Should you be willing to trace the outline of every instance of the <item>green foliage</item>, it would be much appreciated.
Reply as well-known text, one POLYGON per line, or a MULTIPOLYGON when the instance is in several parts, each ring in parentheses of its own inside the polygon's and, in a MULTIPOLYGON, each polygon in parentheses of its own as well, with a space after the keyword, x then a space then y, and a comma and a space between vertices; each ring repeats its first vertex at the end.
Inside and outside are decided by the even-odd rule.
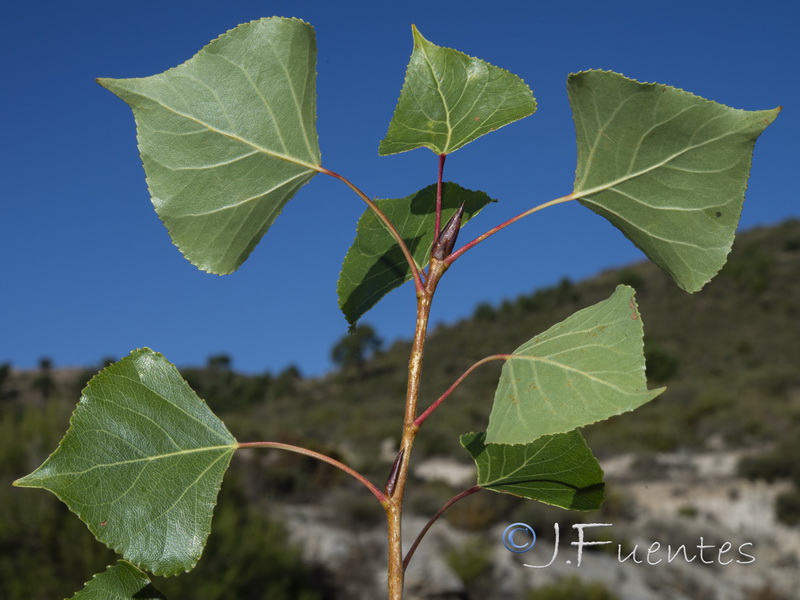
POLYGON ((360 370, 367 359, 380 350, 383 342, 371 326, 366 324, 360 324, 355 327, 335 344, 331 352, 331 357, 334 363, 344 369, 355 368, 360 370))
POLYGON ((235 448, 236 440, 187 385, 176 369, 159 354, 144 348, 102 371, 88 385, 71 420, 70 428, 56 451, 33 473, 16 481, 17 486, 45 488, 53 492, 80 517, 98 539, 122 554, 131 562, 155 574, 176 574, 191 569, 198 560, 210 530, 211 515, 222 478, 235 448))
POLYGON ((232 598, 239 600, 328 600, 335 597, 325 573, 318 567, 304 564, 300 548, 290 542, 286 528, 282 523, 280 513, 263 502, 253 493, 246 493, 248 486, 246 471, 232 467, 231 478, 223 488, 215 515, 211 534, 199 568, 179 577, 159 578, 154 584, 171 600, 228 600, 232 598))
POLYGON ((658 346, 648 345, 646 342, 644 351, 646 362, 646 374, 648 380, 661 383, 665 383, 671 379, 677 374, 681 360, 676 356, 668 351, 658 346))
POLYGON ((16 392, 9 389, 8 385, 11 372, 11 364, 7 362, 7 363, 0 364, 0 402, 14 399, 16 392))
POLYGON ((52 359, 43 356, 39 361, 39 370, 37 374, 31 382, 31 387, 40 393, 43 399, 47 399, 51 396, 55 389, 56 383, 52 375, 52 359))
MULTIPOLYGON (((680 362, 663 395, 640 408, 586 428, 583 433, 597 457, 623 452, 699 449, 715 436, 736 447, 796 437, 800 406, 793 399, 800 382, 800 351, 795 330, 785 325, 800 318, 800 278, 800 252, 786 250, 787 241, 800 235, 800 220, 739 233, 729 263, 698 297, 687 295, 677 288, 666 274, 651 263, 640 263, 633 267, 645 283, 635 296, 646 325, 645 357, 649 348, 661 349, 680 362), (758 302, 738 292, 738 283, 729 273, 750 257, 746 249, 758 246, 775 258, 775 270, 758 302), (736 347, 746 341, 751 350, 743 355, 736 347)), ((482 309, 494 313, 491 325, 469 317, 431 330, 426 346, 426 368, 423 379, 423 397, 432 400, 474 362, 495 351, 519 347, 536 332, 543 331, 582 307, 606 300, 620 280, 620 270, 612 270, 590 279, 562 286, 558 283, 509 301, 508 313, 489 303, 482 309)), ((407 374, 404 368, 411 342, 403 341, 387 346, 381 354, 369 360, 363 369, 371 375, 344 387, 329 377, 305 381, 292 401, 272 401, 273 415, 266 413, 268 404, 247 414, 259 415, 241 421, 261 421, 261 436, 286 430, 307 432, 307 438, 335 442, 346 434, 324 409, 333 397, 339 398, 349 411, 358 411, 361 426, 351 428, 348 443, 360 457, 371 457, 383 438, 397 435, 394 421, 403 417, 396 399, 404 393, 407 374), (369 397, 369 404, 358 400, 369 397)), ((487 399, 493 396, 502 365, 497 360, 473 372, 440 409, 445 418, 429 418, 415 444, 414 456, 450 455, 457 458, 465 452, 451 433, 486 430, 487 399)), ((652 379, 649 358, 646 365, 651 386, 665 384, 652 379)), ((376 478, 385 478, 385 471, 375 471, 376 478)))
MULTIPOLYGON (((340 307, 349 323, 353 324, 386 294, 412 278, 412 272, 397 243, 372 210, 366 210, 358 221, 355 240, 345 256, 337 287, 340 307)), ((429 261, 436 215, 437 186, 433 184, 403 199, 389 199, 377 200, 376 204, 394 224, 410 251, 418 268, 424 268, 429 261)), ((488 204, 494 201, 486 194, 469 190, 452 183, 444 183, 442 189, 442 216, 443 222, 453 216, 460 205, 465 204, 462 225, 479 213, 488 204)))
POLYGON ((644 280, 634 269, 626 268, 619 273, 618 283, 624 285, 631 287, 641 292, 645 284, 644 280))
POLYGON ((788 491, 783 492, 776 497, 775 506, 776 516, 779 521, 787 525, 792 526, 800 525, 800 489, 796 488, 788 491))
POLYGON ((275 379, 274 386, 274 396, 283 397, 293 395, 296 391, 297 386, 302 378, 302 374, 297 366, 293 365, 289 365, 284 370, 279 373, 275 379))
POLYGON ((229 413, 247 406, 258 405, 268 400, 277 390, 275 379, 269 372, 253 376, 243 375, 235 372, 232 368, 232 360, 230 356, 223 354, 210 356, 204 368, 182 368, 181 373, 189 385, 200 397, 204 399, 215 414, 229 413))
POLYGON ((50 600, 69 597, 82 587, 91 574, 97 572, 115 560, 113 553, 98 543, 87 529, 66 507, 53 496, 10 487, 14 478, 36 467, 58 441, 67 425, 72 405, 55 395, 42 404, 37 397, 20 398, 6 405, 0 413, 0 490, 0 557, 0 578, 3 600, 50 600))
POLYGON ((573 194, 585 205, 614 224, 655 263, 668 272, 682 289, 691 292, 700 290, 725 264, 740 216, 756 138, 777 116, 780 110, 756 111, 737 110, 670 86, 639 82, 608 71, 585 71, 568 77, 568 92, 577 131, 578 163, 573 194))
POLYGON ((772 450, 761 454, 743 457, 739 462, 738 467, 739 474, 750 479, 757 479, 773 482, 779 480, 790 480, 793 485, 792 489, 780 493, 775 500, 775 510, 776 518, 781 522, 791 526, 800 525, 800 464, 797 459, 800 448, 800 440, 795 435, 782 441, 772 450))
POLYGON ((495 320, 497 315, 495 310, 489 303, 485 303, 485 302, 478 305, 475 311, 474 316, 475 320, 490 322, 495 320))
MULTIPOLYGON (((484 533, 493 526, 508 522, 509 513, 521 502, 521 498, 505 494, 488 494, 476 493, 452 506, 445 514, 446 520, 452 525, 462 530, 478 533, 484 533)), ((541 504, 540 506, 549 507, 549 505, 541 504)))
POLYGON ((602 470, 578 431, 541 437, 535 441, 526 445, 498 444, 486 444, 483 432, 461 435, 461 443, 474 459, 478 470, 478 485, 485 489, 507 493, 575 510, 595 510, 602 504, 604 487, 602 470))
POLYGON ((738 471, 740 475, 750 479, 762 479, 768 482, 772 482, 782 479, 790 479, 796 486, 800 487, 800 464, 797 459, 800 454, 800 438, 788 438, 772 450, 761 454, 743 457, 738 463, 738 471))
MULTIPOLYGON (((519 308, 525 311, 536 311, 549 310, 570 303, 574 303, 580 301, 580 292, 568 278, 563 278, 556 286, 537 289, 532 295, 526 295, 519 298, 517 302, 519 308)), ((623 281, 618 282, 628 285, 623 281)))
POLYGON ((136 119, 139 147, 154 207, 183 255, 200 269, 217 274, 231 273, 243 263, 294 194, 318 172, 320 156, 316 127, 316 46, 313 28, 297 19, 267 18, 244 24, 216 39, 185 63, 163 73, 146 78, 97 80, 131 106, 136 119))
POLYGON ((447 563, 470 591, 474 594, 479 586, 485 594, 491 594, 492 590, 488 580, 491 570, 492 563, 490 550, 482 539, 474 539, 468 541, 460 546, 450 549, 446 554, 447 563))
POLYGON ((609 591, 605 584, 599 581, 591 582, 585 582, 577 576, 573 576, 564 578, 553 584, 546 585, 531 592, 528 596, 528 600, 618 600, 618 596, 609 591))
POLYGON ((128 562, 120 561, 115 565, 111 566, 104 572, 95 576, 85 587, 82 591, 78 592, 71 600, 166 600, 164 596, 155 589, 146 575, 128 562))
MULTIPOLYGON (((445 156, 484 134, 535 112, 533 93, 519 77, 464 54, 429 43, 414 27, 414 49, 394 116, 379 151, 386 155, 426 146, 439 155, 439 183, 402 199, 373 201, 347 179, 322 167, 316 131, 315 39, 312 27, 296 19, 270 18, 244 24, 219 37, 184 64, 149 78, 98 80, 132 107, 151 199, 174 242, 192 263, 211 273, 229 274, 242 264, 295 193, 317 173, 329 174, 349 186, 370 207, 357 226, 356 240, 346 256, 338 286, 340 306, 352 325, 387 293, 413 276, 416 282, 417 326, 407 374, 408 392, 400 455, 384 491, 334 457, 280 443, 280 448, 336 465, 368 487, 389 515, 390 597, 402 597, 400 518, 411 450, 419 428, 458 384, 448 387, 427 413, 416 413, 430 304, 442 276, 460 255, 512 222, 554 204, 576 200, 610 220, 686 291, 698 291, 725 263, 740 214, 755 140, 781 110, 742 112, 661 84, 642 84, 612 72, 589 71, 569 76, 568 89, 578 137, 578 164, 573 192, 523 212, 452 254, 458 228, 492 200, 485 194, 441 182, 445 156)), ((15 484, 52 490, 105 543, 128 559, 98 576, 75 597, 157 597, 139 568, 169 576, 192 569, 204 548, 217 495, 233 452, 242 446, 279 446, 268 441, 241 445, 164 357, 144 348, 105 369, 88 383, 60 446, 38 469, 15 484)), ((647 390, 641 319, 632 288, 621 284, 610 297, 568 316, 510 354, 488 357, 505 359, 486 434, 465 434, 461 441, 476 461, 480 487, 580 510, 596 509, 602 501, 603 474, 577 429, 642 406, 664 390, 647 390)), ((222 575, 204 587, 212 597, 249 595, 256 565, 236 566, 225 561, 241 561, 239 543, 217 556, 222 575)), ((568 279, 548 295, 526 305, 507 301, 483 321, 515 318, 548 305, 561 310, 584 297, 568 279)), ((370 349, 380 346, 373 330, 365 327, 333 349, 336 362, 361 367, 370 349)), ((213 391, 235 383, 229 356, 213 356, 199 382, 213 391)), ((612 598, 604 587, 569 580, 537 597, 612 598)), ((263 589, 270 598, 319 598, 324 586, 306 592, 290 574, 263 589)), ((373 415, 385 411, 370 401, 352 408, 351 431, 385 434, 373 415)), ((271 401, 304 390, 299 372, 288 369, 271 382, 271 401)), ((299 421, 329 434, 342 410, 319 406, 299 421)), ((682 416, 695 422, 720 410, 719 396, 709 396, 682 416)), ((259 517, 251 511, 227 514, 229 528, 255 530, 259 517)), ((470 347, 465 344, 440 363, 444 374, 457 373, 470 347)), ((468 578, 478 579, 487 566, 470 554, 460 568, 468 578)), ((654 354, 655 369, 664 380, 675 374, 667 359, 654 354)), ((269 418, 280 413, 277 403, 265 410, 269 418)), ((39 385, 45 403, 53 388, 39 385)), ((354 504, 351 519, 367 513, 354 504)), ((466 421, 483 412, 461 411, 466 421)), ((332 394, 347 400, 354 392, 332 394)), ((265 397, 261 387, 251 397, 265 397)))
POLYGON ((738 261, 728 267, 728 274, 737 282, 740 292, 752 295, 762 294, 768 287, 770 280, 774 277, 775 265, 775 257, 762 246, 755 244, 748 244, 742 248, 743 260, 738 261))
MULTIPOLYGON (((0 410, 0 489, 8 490, 0 494, 0 576, 3 600, 50 600, 70 597, 82 588, 90 573, 97 573, 116 561, 114 553, 98 542, 80 520, 52 495, 32 493, 28 490, 10 487, 13 478, 39 464, 58 442, 67 426, 74 399, 55 394, 41 406, 35 397, 18 398, 0 410)), ((212 530, 201 563, 203 567, 180 577, 154 579, 154 585, 170 599, 225 600, 233 596, 242 600, 320 600, 334 597, 323 573, 304 564, 299 549, 291 543, 276 511, 259 500, 267 494, 274 498, 273 490, 263 478, 273 473, 272 467, 265 472, 246 461, 234 461, 226 477, 215 513, 212 530)), ((339 473, 316 461, 306 460, 309 473, 306 500, 315 490, 342 484, 343 477, 331 477, 339 473)), ((15 373, 10 383, 14 384, 25 374, 15 373)))
POLYGON ((396 109, 387 133, 379 148, 379 155, 389 155, 425 146, 438 154, 449 154, 487 133, 532 114, 536 109, 536 103, 530 89, 519 77, 479 59, 470 57, 458 51, 438 46, 426 40, 416 28, 412 26, 414 47, 396 109))
POLYGON ((487 443, 528 443, 543 435, 566 432, 636 408, 662 393, 664 388, 648 391, 644 375, 643 334, 642 324, 632 289, 620 285, 608 300, 580 311, 516 349, 505 363, 496 393, 487 431, 487 443))

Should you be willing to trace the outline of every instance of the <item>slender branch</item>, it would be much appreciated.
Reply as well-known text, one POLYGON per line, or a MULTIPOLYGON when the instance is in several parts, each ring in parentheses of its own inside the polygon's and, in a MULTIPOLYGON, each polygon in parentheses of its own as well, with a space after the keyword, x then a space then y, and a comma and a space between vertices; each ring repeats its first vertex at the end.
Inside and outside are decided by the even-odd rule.
POLYGON ((458 501, 481 490, 480 486, 477 485, 463 491, 452 498, 443 506, 439 510, 426 524, 420 532, 412 545, 403 561, 403 568, 406 569, 410 561, 418 546, 427 532, 438 518, 449 508, 458 501))
POLYGON ((506 360, 514 356, 510 354, 496 354, 484 358, 480 360, 467 369, 438 399, 414 421, 415 427, 420 427, 423 423, 438 407, 463 381, 470 373, 480 366, 491 361, 498 360, 506 360))
POLYGON ((527 216, 546 208, 573 200, 578 197, 572 194, 570 194, 544 203, 526 211, 504 222, 471 241, 445 259, 449 266, 453 262, 465 252, 481 242, 515 222, 527 216))
POLYGON ((326 455, 301 447, 283 443, 266 441, 262 442, 254 442, 238 443, 236 448, 247 448, 260 447, 278 449, 284 450, 311 457, 327 463, 341 470, 355 478, 363 484, 381 503, 385 505, 387 498, 376 486, 360 473, 348 466, 326 455))
POLYGON ((411 452, 418 428, 414 424, 419 396, 424 349, 432 299, 439 281, 448 267, 444 261, 432 257, 424 292, 417 295, 417 316, 414 336, 408 366, 408 379, 403 432, 399 448, 405 454, 400 462, 396 477, 392 477, 394 488, 385 505, 387 517, 388 543, 388 584, 390 600, 402 600, 404 575, 402 540, 402 512, 405 487, 408 476, 411 452))
POLYGON ((443 173, 445 162, 447 155, 445 154, 440 154, 438 164, 437 190, 436 201, 436 213, 434 231, 433 247, 435 247, 440 235, 442 206, 442 191, 443 173))
POLYGON ((362 199, 381 221, 385 226, 398 244, 411 270, 417 292, 417 294, 424 293, 424 284, 422 276, 416 264, 410 251, 402 237, 397 230, 394 225, 372 199, 371 199, 353 183, 343 176, 327 169, 323 167, 318 167, 319 172, 333 177, 339 180, 349 187, 362 199))

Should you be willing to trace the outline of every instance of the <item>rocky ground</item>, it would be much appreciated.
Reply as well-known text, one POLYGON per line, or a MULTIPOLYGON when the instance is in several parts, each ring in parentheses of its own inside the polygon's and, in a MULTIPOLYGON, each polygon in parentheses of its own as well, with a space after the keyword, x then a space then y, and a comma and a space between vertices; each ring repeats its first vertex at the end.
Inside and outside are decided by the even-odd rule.
MULTIPOLYGON (((406 575, 408 600, 489 598, 524 599, 533 590, 566 577, 578 577, 584 581, 600 581, 622 600, 779 600, 795 598, 800 584, 800 529, 777 523, 773 511, 774 499, 784 486, 744 480, 736 477, 737 454, 727 451, 692 454, 659 454, 643 462, 640 456, 626 455, 603 462, 609 486, 631 506, 628 511, 604 526, 584 526, 585 541, 610 542, 595 546, 584 546, 578 563, 579 532, 566 524, 559 525, 559 547, 553 542, 555 523, 529 523, 541 535, 530 552, 513 554, 501 542, 506 523, 480 533, 460 531, 444 520, 437 522, 419 548, 406 575), (487 564, 479 595, 462 580, 447 560, 453 549, 480 547, 487 564)), ((355 533, 337 526, 336 518, 319 506, 283 506, 284 517, 294 541, 302 545, 307 559, 325 566, 345 589, 341 597, 356 600, 382 598, 385 593, 385 533, 381 525, 355 533)), ((467 487, 474 481, 473 468, 443 460, 417 464, 417 472, 429 480, 440 479, 467 487)), ((427 519, 410 515, 403 525, 406 548, 427 519)))

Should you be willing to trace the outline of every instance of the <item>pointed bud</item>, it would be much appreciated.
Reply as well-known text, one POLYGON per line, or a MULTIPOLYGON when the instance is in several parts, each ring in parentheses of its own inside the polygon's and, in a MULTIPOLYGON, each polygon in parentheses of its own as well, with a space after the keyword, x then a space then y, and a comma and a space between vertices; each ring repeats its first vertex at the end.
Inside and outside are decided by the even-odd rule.
POLYGON ((392 466, 389 476, 385 485, 384 491, 387 497, 391 498, 395 490, 400 471, 400 469, 404 455, 405 449, 401 449, 396 458, 392 466))
POLYGON ((461 221, 463 214, 465 205, 463 202, 451 218, 443 228, 440 234, 437 242, 433 247, 431 253, 432 258, 443 260, 452 253, 454 247, 460 230, 461 221))

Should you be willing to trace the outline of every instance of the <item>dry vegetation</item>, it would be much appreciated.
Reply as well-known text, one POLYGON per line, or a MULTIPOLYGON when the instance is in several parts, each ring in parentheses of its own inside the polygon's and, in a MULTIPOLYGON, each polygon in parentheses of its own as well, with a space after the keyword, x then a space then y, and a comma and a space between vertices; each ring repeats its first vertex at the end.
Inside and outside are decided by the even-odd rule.
MULTIPOLYGON (((691 296, 680 291, 653 264, 645 263, 611 271, 577 284, 565 279, 558 285, 492 306, 480 305, 471 319, 438 328, 429 337, 422 402, 431 401, 471 364, 489 353, 506 352, 580 308, 605 299, 619 282, 634 285, 645 324, 650 385, 667 384, 668 392, 638 411, 589 428, 585 433, 598 456, 637 451, 645 458, 652 452, 708 448, 769 448, 741 465, 742 473, 752 478, 800 480, 796 449, 800 420, 800 220, 754 230, 738 237, 729 264, 704 291, 691 296)), ((0 579, 5 599, 41 600, 67 597, 80 587, 86 574, 100 572, 112 557, 53 496, 9 487, 12 480, 36 467, 58 443, 82 386, 96 369, 59 371, 45 360, 36 372, 16 372, 8 365, 0 366, 0 507, 0 579)), ((225 356, 211 357, 205 368, 183 369, 185 377, 224 419, 238 439, 270 439, 302 444, 347 459, 380 480, 388 469, 377 451, 383 441, 397 435, 396 424, 401 418, 408 344, 400 341, 364 362, 321 379, 305 380, 296 369, 256 377, 236 374, 225 356), (338 417, 344 405, 346 418, 338 417)), ((313 501, 316 490, 328 485, 347 489, 352 483, 323 465, 298 456, 264 453, 256 460, 236 459, 226 481, 207 555, 208 566, 196 575, 157 584, 168 596, 212 600, 218 598, 316 599, 333 597, 324 573, 303 565, 281 525, 268 521, 269 501, 313 501), (243 528, 261 530, 263 536, 239 536, 243 528)), ((457 441, 459 433, 484 429, 500 365, 490 365, 477 371, 424 427, 415 457, 448 455, 467 460, 457 441)), ((486 527, 512 515, 544 509, 495 495, 451 513, 450 522, 466 529, 486 527)), ((359 504, 348 494, 341 499, 342 517, 357 526, 381 515, 378 508, 359 504)), ((431 512, 451 493, 433 485, 408 499, 413 509, 431 512)), ((784 522, 794 525, 800 521, 800 493, 793 491, 778 499, 784 522)), ((478 581, 481 572, 473 555, 451 556, 452 561, 478 581)))

